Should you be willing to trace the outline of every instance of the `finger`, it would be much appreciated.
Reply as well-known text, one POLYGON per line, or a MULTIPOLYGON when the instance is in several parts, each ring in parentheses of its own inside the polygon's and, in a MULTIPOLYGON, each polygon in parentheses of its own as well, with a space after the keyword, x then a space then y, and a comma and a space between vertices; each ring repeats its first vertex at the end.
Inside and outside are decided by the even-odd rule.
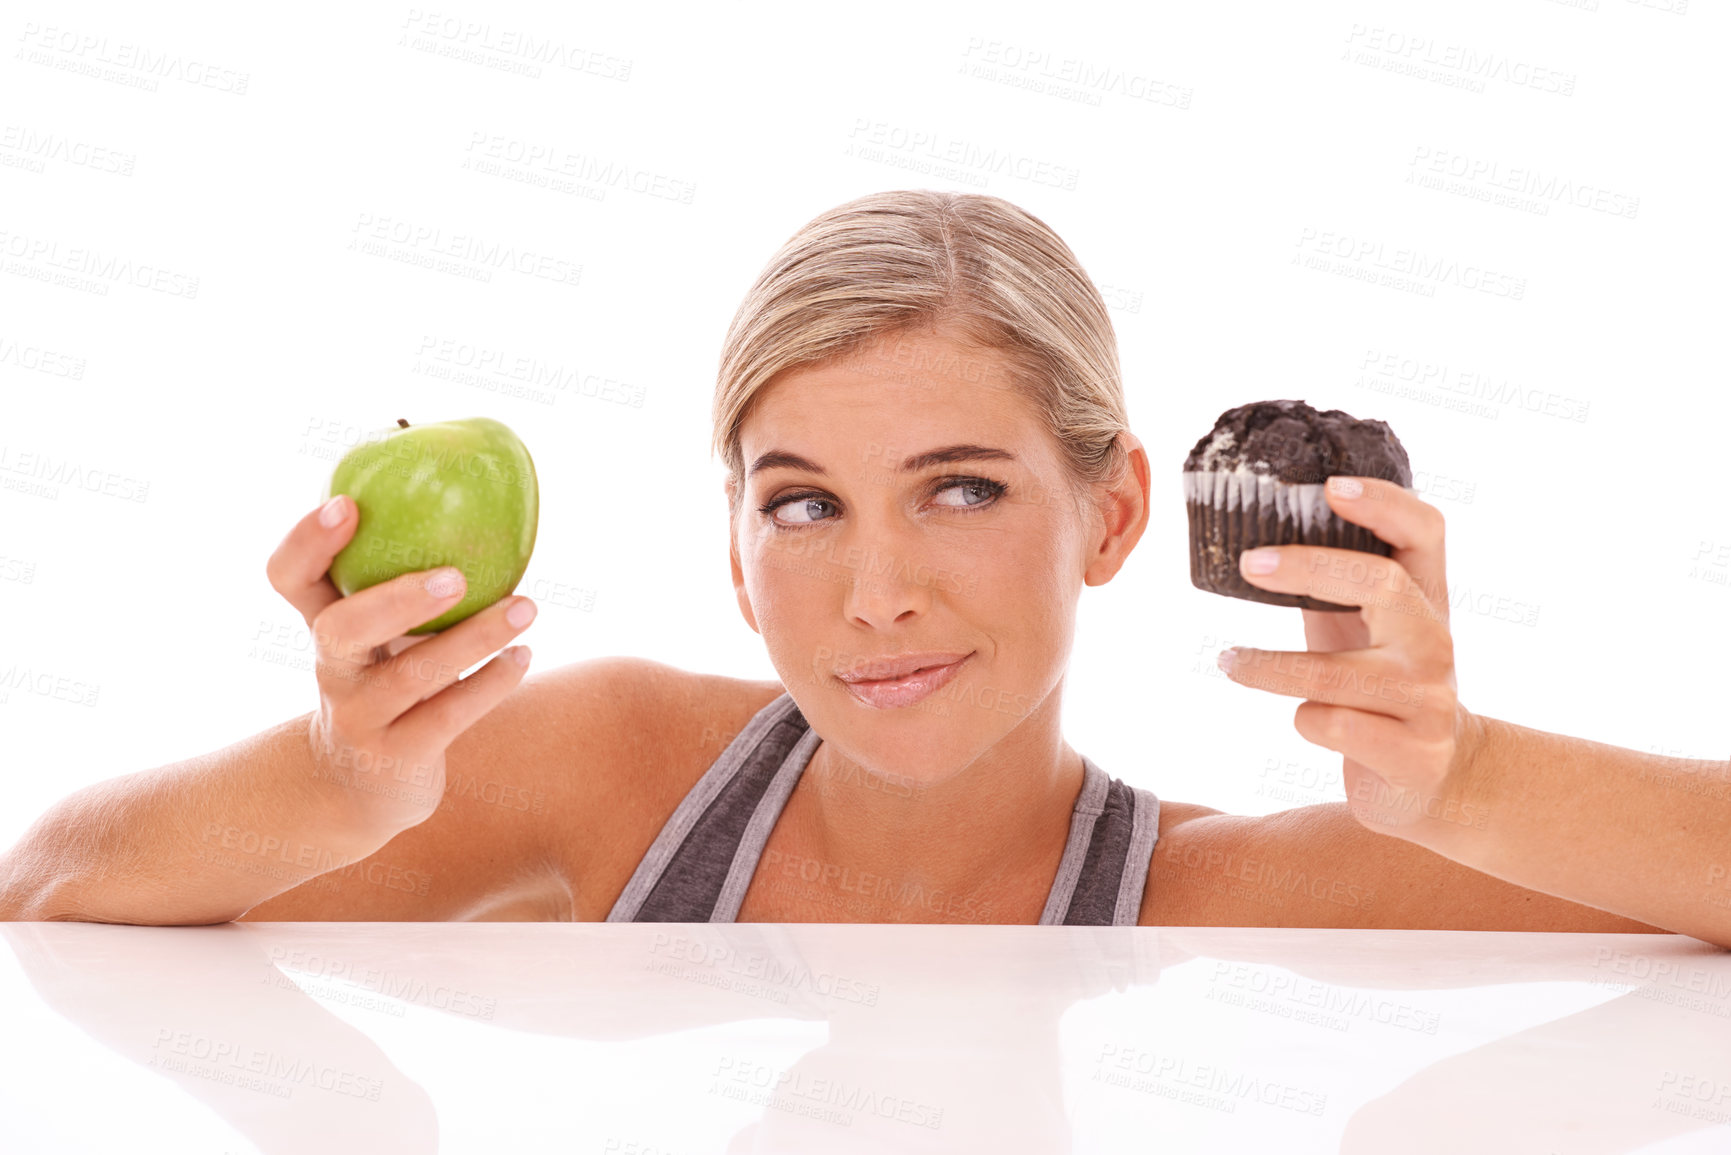
POLYGON ((527 596, 502 599, 411 651, 394 655, 371 667, 369 684, 377 688, 364 703, 354 703, 356 724, 369 728, 383 727, 403 715, 413 706, 456 682, 463 671, 472 667, 491 654, 496 653, 532 623, 536 606, 527 596))
POLYGON ((1294 715, 1294 727, 1303 738, 1314 744, 1340 753, 1347 759, 1378 772, 1400 778, 1404 777, 1397 768, 1405 767, 1412 771, 1422 771, 1432 758, 1439 759, 1445 769, 1453 748, 1451 740, 1429 741, 1402 720, 1343 705, 1308 700, 1299 704, 1294 715))
POLYGON ((1447 798, 1426 784, 1444 781, 1457 744, 1448 739, 1429 741, 1399 721, 1351 708, 1303 702, 1294 714, 1294 728, 1308 741, 1341 754, 1360 771, 1346 773, 1348 804, 1360 821, 1377 829, 1411 824, 1421 816, 1483 828, 1489 814, 1485 807, 1447 798))
POLYGON ((340 673, 369 665, 383 655, 387 644, 415 627, 435 618, 461 601, 465 586, 461 572, 451 565, 431 570, 406 573, 332 602, 319 613, 313 627, 319 662, 340 673), (435 579, 449 579, 452 584, 441 587, 434 585, 435 579))
POLYGON ((295 607, 309 627, 322 610, 341 596, 327 576, 332 561, 352 537, 358 524, 354 500, 346 495, 339 495, 303 516, 284 538, 268 560, 266 570, 271 586, 295 607), (334 516, 335 520, 327 525, 324 519, 334 516))
POLYGON ((1424 705, 1425 686, 1407 678, 1377 649, 1347 651, 1325 654, 1311 652, 1269 651, 1246 647, 1233 647, 1220 654, 1219 665, 1233 682, 1285 696, 1297 697, 1330 705, 1341 705, 1401 719, 1411 718, 1424 705))
POLYGON ((1446 586, 1445 517, 1438 508, 1420 499, 1414 492, 1391 481, 1366 477, 1331 477, 1324 491, 1330 507, 1337 515, 1367 529, 1393 548, 1393 557, 1410 573, 1446 622, 1448 607, 1446 586), (1360 495, 1348 495, 1349 481, 1358 482, 1360 495))
POLYGON ((499 654, 475 672, 416 705, 390 725, 391 732, 416 749, 443 748, 514 690, 526 674, 531 655, 528 646, 513 646, 499 654))
POLYGON ((1297 544, 1246 549, 1239 557, 1241 575, 1254 586, 1279 592, 1308 595, 1323 600, 1358 607, 1373 643, 1415 639, 1440 625, 1446 630, 1446 621, 1398 560, 1357 550, 1297 544), (1258 572, 1257 561, 1272 558, 1273 571, 1258 572))
POLYGON ((383 645, 373 647, 370 656, 370 662, 376 664, 384 661, 422 642, 429 640, 438 633, 405 635, 393 639, 383 645))
POLYGON ((1316 652, 1332 652, 1344 650, 1369 648, 1370 644, 1369 632, 1360 612, 1336 612, 1301 609, 1307 649, 1316 652))
POLYGON ((403 635, 388 642, 381 649, 379 660, 394 656, 416 645, 431 640, 440 634, 436 632, 431 634, 403 635))

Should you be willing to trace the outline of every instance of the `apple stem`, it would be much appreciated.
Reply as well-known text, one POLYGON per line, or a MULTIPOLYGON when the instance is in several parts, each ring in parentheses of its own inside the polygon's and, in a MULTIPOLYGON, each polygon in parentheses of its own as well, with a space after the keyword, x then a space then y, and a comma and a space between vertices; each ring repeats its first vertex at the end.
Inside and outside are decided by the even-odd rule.
POLYGON ((404 428, 408 428, 409 424, 406 419, 399 418, 398 423, 399 427, 404 428))

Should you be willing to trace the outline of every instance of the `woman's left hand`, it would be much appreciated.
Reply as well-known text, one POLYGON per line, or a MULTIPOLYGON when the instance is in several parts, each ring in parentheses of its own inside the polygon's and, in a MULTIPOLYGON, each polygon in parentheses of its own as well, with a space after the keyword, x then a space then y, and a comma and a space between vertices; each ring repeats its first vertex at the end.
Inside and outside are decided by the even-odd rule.
POLYGON ((1222 667, 1235 682, 1304 700, 1295 711, 1294 726, 1307 741, 1342 753, 1348 808, 1366 828, 1423 843, 1430 833, 1475 823, 1461 790, 1483 731, 1478 719, 1459 704, 1448 621, 1443 514, 1403 487, 1378 478, 1331 478, 1325 492, 1331 508, 1344 519, 1364 527, 1394 548, 1392 558, 1330 547, 1292 544, 1247 551, 1240 558, 1240 571, 1253 586, 1360 607, 1353 613, 1303 610, 1308 652, 1268 651, 1238 646, 1222 655, 1222 667), (1277 563, 1270 573, 1254 573, 1248 566, 1257 554, 1271 554, 1277 563), (1348 497, 1344 482, 1358 482, 1360 494, 1348 497))

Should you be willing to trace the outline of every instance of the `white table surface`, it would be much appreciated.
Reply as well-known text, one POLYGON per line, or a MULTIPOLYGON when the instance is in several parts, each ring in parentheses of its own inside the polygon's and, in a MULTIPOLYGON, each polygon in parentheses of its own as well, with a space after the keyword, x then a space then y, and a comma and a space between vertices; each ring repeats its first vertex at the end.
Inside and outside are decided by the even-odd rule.
POLYGON ((278 923, 186 928, 0 923, 0 1152, 559 1152, 563 1153, 1228 1151, 1279 1152, 1731 1152, 1731 954, 1685 936, 1278 929, 842 925, 278 923))

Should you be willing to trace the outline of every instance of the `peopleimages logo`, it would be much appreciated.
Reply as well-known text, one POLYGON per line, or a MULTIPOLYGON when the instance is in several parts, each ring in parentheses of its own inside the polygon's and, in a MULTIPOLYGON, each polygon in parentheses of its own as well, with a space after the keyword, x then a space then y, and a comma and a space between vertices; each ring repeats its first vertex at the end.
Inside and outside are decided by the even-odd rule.
POLYGON ((1526 279, 1451 258, 1430 255, 1415 249, 1403 247, 1389 249, 1383 241, 1304 226, 1295 245, 1302 251, 1290 263, 1309 265, 1305 256, 1333 258, 1360 273, 1367 279, 1375 279, 1378 271, 1410 278, 1421 285, 1428 283, 1433 293, 1435 285, 1442 284, 1516 301, 1524 299, 1526 279))
POLYGON ((0 476, 0 486, 31 492, 57 500, 60 486, 141 503, 147 500, 150 482, 78 463, 66 458, 57 459, 46 453, 23 450, 0 443, 0 475, 13 474, 42 484, 13 483, 13 478, 0 476))
POLYGON ((532 354, 429 334, 420 337, 415 371, 439 376, 427 362, 434 362, 448 370, 447 376, 461 370, 470 370, 480 379, 506 379, 546 391, 564 392, 634 408, 642 409, 647 391, 646 386, 631 383, 575 365, 547 360, 532 354))
MULTIPOLYGON (((24 167, 36 172, 44 171, 49 160, 64 163, 70 166, 122 176, 132 176, 136 162, 136 155, 52 132, 41 132, 12 122, 0 129, 0 154, 16 154, 19 162, 14 167, 24 167)), ((13 165, 12 159, 0 155, 0 164, 13 165)))
POLYGON ((932 1130, 940 1129, 945 1108, 839 1078, 818 1076, 793 1068, 777 1068, 742 1057, 721 1058, 712 1074, 711 1093, 844 1126, 851 1126, 855 1114, 932 1130))
POLYGON ((935 166, 954 166, 952 171, 973 177, 1005 176, 1067 191, 1076 190, 1080 170, 998 145, 987 145, 949 135, 934 129, 907 126, 863 117, 855 119, 844 154, 894 164, 899 157, 913 163, 896 165, 945 176, 952 170, 935 166))
POLYGON ((1465 366, 1455 366, 1445 361, 1411 356, 1370 346, 1361 359, 1360 370, 1385 381, 1398 381, 1421 391, 1432 390, 1472 401, 1519 408, 1527 412, 1582 423, 1586 422, 1591 402, 1540 388, 1524 386, 1503 375, 1465 366))
POLYGON ((409 7, 401 23, 398 45, 539 78, 542 66, 623 82, 629 81, 634 61, 527 29, 495 25, 442 12, 409 7))
POLYGON ((1193 89, 1142 73, 1002 41, 971 36, 962 54, 960 73, 1099 107, 1105 94, 1182 110, 1190 108, 1193 89))
POLYGON ((0 673, 0 703, 7 701, 12 691, 18 691, 89 707, 97 706, 100 686, 70 677, 36 669, 30 666, 14 664, 0 673))
POLYGON ((1641 198, 1524 166, 1511 166, 1494 159, 1470 156, 1421 144, 1410 162, 1406 182, 1488 199, 1494 190, 1515 195, 1506 204, 1548 216, 1550 204, 1563 203, 1615 217, 1635 219, 1641 198), (1443 182, 1444 177, 1460 182, 1460 189, 1443 182))
POLYGON ((314 1061, 224 1039, 216 1039, 194 1032, 164 1027, 158 1030, 153 1046, 159 1052, 152 1056, 149 1065, 190 1074, 197 1074, 186 1066, 187 1061, 211 1068, 227 1068, 290 1087, 285 1098, 292 1094, 292 1085, 302 1085, 377 1102, 380 1098, 383 1081, 314 1061))
POLYGON ((1364 1020, 1421 1034, 1436 1035, 1440 1025, 1440 1012, 1421 1007, 1363 990, 1338 987, 1289 973, 1283 974, 1250 964, 1231 962, 1216 962, 1209 980, 1212 988, 1227 988, 1313 1008, 1329 1014, 1364 1020))
POLYGON ((43 348, 34 344, 27 344, 0 334, 0 365, 10 365, 18 369, 73 380, 82 380, 86 369, 86 358, 43 348))
POLYGON ((0 230, 0 255, 18 259, 20 263, 8 267, 7 271, 46 281, 54 276, 52 269, 73 278, 93 278, 88 284, 105 296, 110 285, 121 284, 190 300, 197 298, 200 284, 199 278, 183 272, 86 247, 62 247, 58 240, 0 230))
MULTIPOLYGON (((602 158, 586 152, 573 152, 555 143, 524 140, 483 130, 471 131, 463 167, 476 168, 481 161, 495 162, 499 166, 513 166, 520 172, 530 172, 549 177, 561 177, 602 190, 616 188, 683 204, 692 204, 695 193, 695 182, 641 168, 612 158, 602 158)), ((479 170, 495 176, 506 170, 501 167, 479 170)), ((574 191, 562 186, 558 191, 574 191)))
POLYGON ((1106 1043, 1101 1046, 1092 1080, 1160 1095, 1159 1082, 1218 1093, 1219 1103, 1197 1103, 1232 1113, 1240 1102, 1250 1102, 1320 1117, 1326 1111, 1327 1095, 1316 1090, 1265 1079, 1251 1073, 1216 1064, 1197 1063, 1187 1056, 1157 1053, 1138 1047, 1106 1043))
POLYGON ((877 1004, 881 989, 879 985, 825 970, 810 970, 801 962, 793 962, 762 952, 740 951, 730 943, 713 943, 679 934, 657 932, 652 942, 651 953, 692 965, 730 973, 792 990, 804 990, 816 995, 871 1007, 877 1004))
POLYGON ((352 228, 348 247, 352 250, 482 280, 490 280, 493 271, 506 270, 554 283, 575 286, 579 283, 584 265, 555 255, 483 238, 475 234, 449 233, 443 228, 362 212, 352 228))
POLYGON ((315 951, 273 945, 269 952, 270 963, 292 971, 350 984, 392 999, 491 1021, 496 1012, 497 999, 396 971, 351 963, 342 959, 321 956, 315 951))
POLYGON ((23 44, 17 58, 111 80, 121 79, 124 73, 131 73, 129 85, 155 91, 159 80, 177 80, 196 87, 203 87, 234 95, 246 95, 251 74, 122 40, 112 44, 109 37, 27 21, 17 39, 23 44))
POLYGON ((1458 44, 1439 43, 1429 36, 1409 34, 1381 27, 1354 23, 1347 37, 1343 59, 1389 71, 1405 72, 1419 78, 1443 81, 1453 86, 1472 86, 1474 91, 1483 91, 1485 81, 1498 81, 1563 96, 1573 95, 1577 75, 1539 66, 1500 53, 1458 44))

